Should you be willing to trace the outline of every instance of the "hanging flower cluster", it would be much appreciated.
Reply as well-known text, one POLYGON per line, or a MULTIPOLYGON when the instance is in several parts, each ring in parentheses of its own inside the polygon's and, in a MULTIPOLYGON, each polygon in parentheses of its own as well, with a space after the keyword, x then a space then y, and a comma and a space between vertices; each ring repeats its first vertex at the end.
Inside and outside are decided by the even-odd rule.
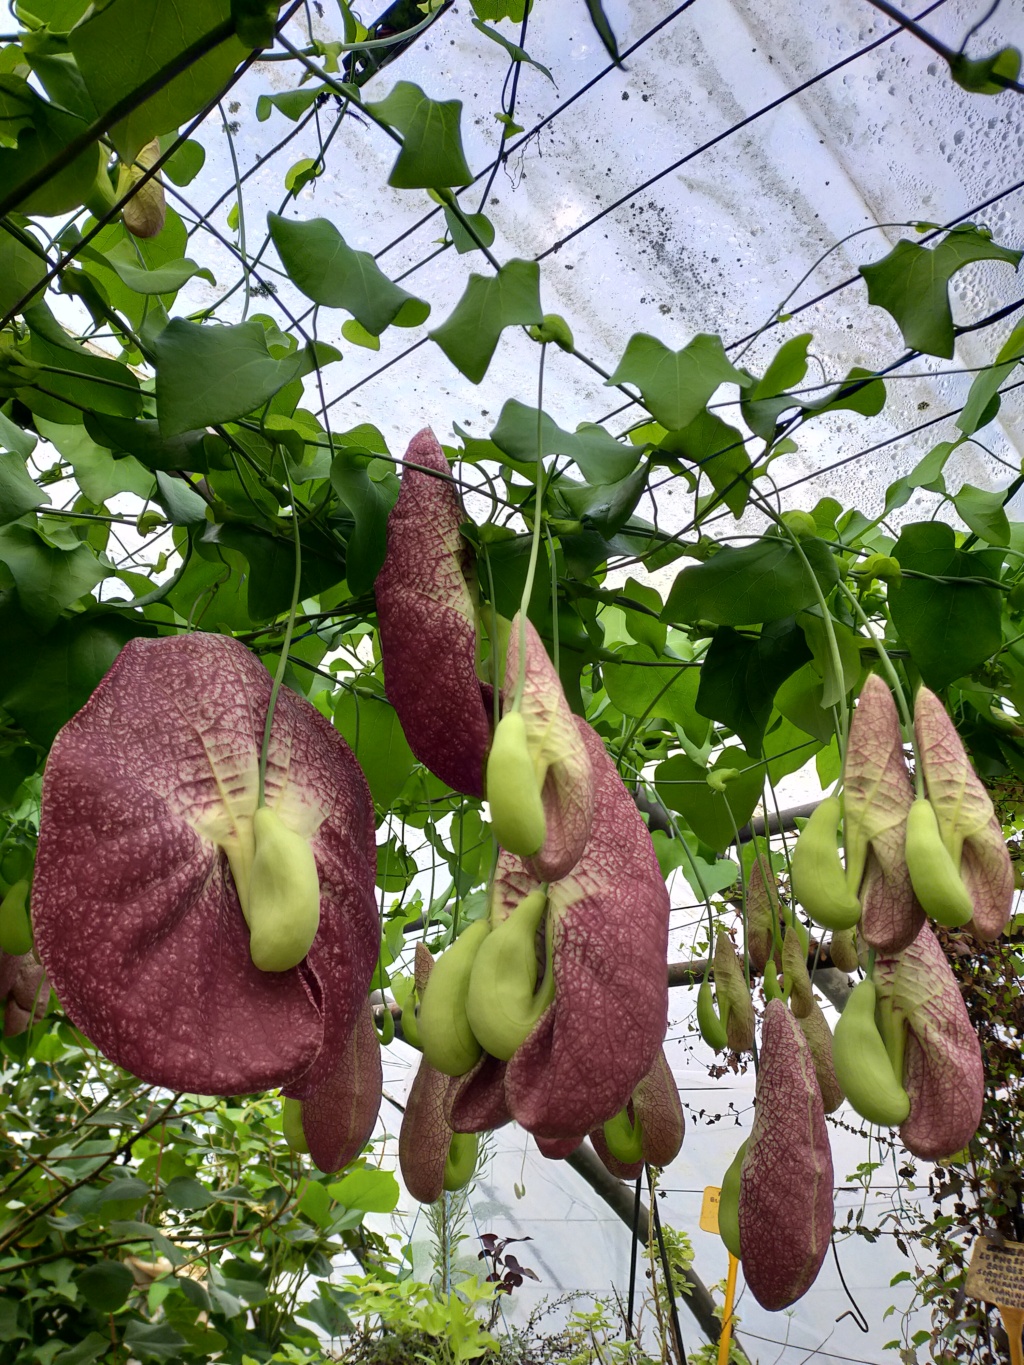
POLYGON ((672 1160, 682 1140, 682 1111, 661 1047, 667 1023, 668 896, 646 827, 595 730, 571 712, 544 644, 532 624, 518 615, 511 622, 496 676, 489 685, 476 672, 481 653, 474 565, 458 529, 464 519, 443 452, 430 431, 423 431, 409 445, 400 496, 389 519, 387 556, 375 586, 385 686, 415 756, 457 791, 488 799, 494 836, 501 849, 489 890, 488 916, 469 925, 428 972, 418 956, 415 1015, 405 1011, 406 1035, 421 1044, 424 1057, 411 1091, 400 1140, 400 1162, 409 1189, 420 1198, 433 1199, 466 1169, 467 1137, 514 1120, 533 1133, 546 1156, 563 1157, 593 1132, 611 1164, 672 1160))
POLYGON ((177 1091, 231 1095, 280 1086, 301 1101, 309 1150, 323 1169, 337 1169, 359 1151, 372 1129, 380 1099, 380 1057, 366 996, 378 951, 373 807, 365 779, 345 741, 313 706, 286 688, 278 694, 266 756, 263 806, 258 772, 272 682, 265 669, 241 643, 219 635, 192 634, 130 641, 84 707, 57 736, 46 767, 32 906, 36 946, 41 962, 69 1017, 109 1058, 146 1081, 177 1091))
POLYGON ((844 955, 855 930, 866 975, 853 990, 832 1035, 814 999, 807 968, 807 941, 793 921, 784 926, 780 986, 773 955, 782 918, 776 890, 756 863, 748 894, 748 953, 763 966, 769 1002, 764 1017, 753 1132, 722 1182, 722 1239, 742 1261, 747 1282, 757 1301, 770 1310, 788 1307, 813 1284, 827 1249, 832 1225, 832 1167, 824 1115, 845 1100, 869 1122, 898 1129, 903 1146, 923 1160, 947 1159, 963 1149, 975 1135, 982 1113, 984 1078, 980 1048, 955 977, 929 921, 970 932, 983 943, 996 938, 1009 920, 1013 894, 1012 867, 998 819, 940 699, 923 687, 915 697, 916 787, 906 765, 898 716, 889 687, 874 675, 865 684, 851 724, 844 768, 844 802, 832 796, 819 805, 799 837, 792 858, 792 893, 815 922, 833 931, 833 960, 844 955), (836 834, 842 817, 846 862, 840 860, 836 834))

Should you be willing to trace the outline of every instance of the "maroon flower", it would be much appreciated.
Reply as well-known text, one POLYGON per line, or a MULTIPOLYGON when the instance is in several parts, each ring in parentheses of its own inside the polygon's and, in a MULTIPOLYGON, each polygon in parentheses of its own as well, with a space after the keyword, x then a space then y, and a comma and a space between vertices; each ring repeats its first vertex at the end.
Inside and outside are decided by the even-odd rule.
POLYGON ((882 952, 894 952, 911 943, 926 919, 912 888, 904 852, 907 816, 915 795, 905 763, 899 720, 888 685, 874 673, 867 678, 852 717, 844 773, 844 839, 849 883, 862 902, 862 917, 857 931, 867 944, 882 952))
POLYGON ((48 1007, 50 992, 44 969, 32 953, 13 955, 0 952, 0 1001, 4 1004, 3 1033, 5 1037, 15 1036, 25 1031, 31 1023, 44 1017, 48 1007))
POLYGON ((272 679, 242 644, 221 635, 194 634, 130 641, 84 707, 57 735, 46 767, 32 906, 37 950, 67 1015, 113 1060, 145 1080, 176 1090, 226 1095, 284 1085, 304 1098, 330 1077, 363 1009, 378 949, 373 812, 366 782, 349 748, 325 718, 297 694, 282 688, 274 715, 266 780, 266 799, 289 827, 310 838, 321 884, 321 924, 305 961, 285 972, 261 972, 250 961, 249 938, 225 852, 244 845, 257 804, 258 763, 272 679))
POLYGON ((427 768, 456 791, 482 798, 484 764, 492 733, 485 692, 475 672, 477 637, 474 568, 471 554, 458 529, 465 519, 443 451, 429 428, 414 437, 408 448, 400 495, 388 518, 387 553, 375 585, 385 687, 413 753, 427 768), (438 471, 436 476, 408 466, 414 464, 438 471))
POLYGON ((747 1284, 760 1305, 771 1312, 786 1308, 803 1296, 816 1279, 830 1242, 834 1216, 833 1167, 823 1108, 810 1045, 782 999, 772 999, 765 1009, 755 1103, 755 1120, 742 1166, 739 1202, 739 1226, 743 1269, 747 1284))

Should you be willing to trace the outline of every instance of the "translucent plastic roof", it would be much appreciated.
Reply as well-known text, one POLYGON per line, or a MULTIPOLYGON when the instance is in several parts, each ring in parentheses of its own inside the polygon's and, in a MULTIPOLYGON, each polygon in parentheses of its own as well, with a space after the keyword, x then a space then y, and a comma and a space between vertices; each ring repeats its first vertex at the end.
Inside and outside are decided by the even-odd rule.
MULTIPOLYGON (((543 307, 568 319, 580 352, 610 374, 632 332, 649 332, 676 349, 701 332, 717 332, 750 369, 762 369, 782 339, 813 331, 811 383, 838 382, 853 365, 879 368, 903 357, 903 343, 891 317, 868 304, 858 265, 880 259, 900 236, 923 239, 908 223, 984 222, 1006 246, 1024 246, 1024 124, 1017 95, 984 98, 959 89, 941 59, 863 0, 748 0, 605 0, 624 58, 624 70, 611 67, 581 0, 538 0, 523 44, 536 63, 519 76, 510 154, 490 179, 509 60, 504 49, 471 25, 463 0, 366 87, 367 96, 380 99, 398 79, 415 81, 434 99, 461 99, 466 155, 478 181, 461 196, 473 213, 484 208, 496 227, 495 255, 540 260, 543 307), (743 348, 784 302, 790 318, 743 348)), ((265 211, 282 208, 282 172, 333 138, 329 173, 305 187, 289 215, 331 218, 351 246, 375 253, 383 270, 432 303, 431 323, 410 331, 389 328, 375 353, 343 341, 337 312, 321 317, 319 335, 344 350, 344 361, 323 371, 328 418, 335 431, 373 421, 397 453, 425 423, 453 443, 453 422, 475 437, 488 436, 507 397, 536 404, 537 348, 514 328, 506 329, 485 380, 474 386, 455 371, 425 333, 453 309, 478 258, 438 250, 445 223, 425 194, 385 188, 394 147, 380 130, 339 113, 331 100, 279 156, 246 182, 248 249, 263 239, 265 211)), ((987 363, 1014 321, 1008 317, 961 337, 953 362, 917 358, 893 373, 886 409, 873 420, 837 414, 801 434, 800 448, 772 465, 784 506, 808 506, 829 493, 878 516, 886 486, 953 430, 950 416, 966 395, 970 367, 987 363)), ((576 1289, 605 1294, 628 1279, 629 1233, 573 1172, 539 1158, 523 1133, 507 1128, 494 1137, 495 1157, 474 1195, 468 1229, 534 1237, 521 1259, 541 1273, 507 1308, 518 1320, 541 1295, 576 1289)), ((741 1337, 752 1358, 794 1365, 817 1348, 822 1359, 881 1361, 883 1344, 900 1334, 899 1314, 883 1322, 885 1307, 908 1300, 888 1279, 908 1264, 891 1245, 852 1239, 840 1247, 847 1283, 870 1322, 867 1335, 855 1325, 833 1261, 790 1316, 764 1314, 748 1297, 740 1303, 741 1337)), ((694 1237, 697 1271, 707 1283, 725 1275, 725 1250, 697 1227, 702 1188, 718 1181, 749 1125, 753 1075, 711 1081, 702 1044, 692 1045, 691 992, 677 989, 671 1000, 670 1057, 687 1106, 689 1133, 681 1156, 666 1174, 662 1217, 694 1237), (742 1122, 705 1123, 732 1106, 742 1122)), ((264 61, 232 93, 233 146, 243 174, 295 126, 277 111, 258 121, 258 98, 294 86, 294 66, 264 61)), ((593 368, 551 347, 543 406, 564 427, 602 419, 625 402, 593 368)), ((950 0, 914 11, 952 49, 981 18, 969 49, 980 56, 1010 42, 1024 48, 1024 6, 1005 3, 986 19, 988 0, 950 0)), ((1021 463, 1020 401, 1010 394, 983 441, 957 452, 946 473, 949 485, 1002 486, 1021 463)), ((876 1224, 897 1180, 879 1173, 869 1194, 848 1177, 868 1155, 864 1140, 834 1128, 838 1223, 867 1205, 866 1221, 876 1224)), ((976 324, 1023 293, 1008 265, 963 269, 952 286, 956 322, 976 324)), ((176 205, 188 221, 226 193, 210 220, 223 234, 234 182, 228 139, 210 131, 206 169, 176 205)), ((285 325, 308 305, 279 273, 272 247, 253 278, 272 280, 278 293, 252 302, 285 325)), ((192 281, 178 309, 212 303, 238 272, 233 256, 207 239, 202 256, 221 279, 218 288, 192 281)), ((673 530, 688 515, 690 496, 666 483, 657 491, 659 523, 673 530)), ((385 1089, 400 1101, 411 1076, 411 1054, 399 1045, 389 1053, 385 1089)), ((693 915, 683 905, 672 927, 670 954, 689 957, 693 915)), ((316 36, 341 38, 336 11, 326 5, 316 36)), ((608 421, 616 433, 641 416, 628 406, 608 421)), ((934 505, 933 495, 920 494, 899 515, 934 505)), ((385 1103, 381 1123, 394 1135, 398 1114, 385 1103)), ((684 1311, 687 1344, 699 1335, 684 1311)), ((518 42, 518 27, 505 22, 500 31, 518 42)))

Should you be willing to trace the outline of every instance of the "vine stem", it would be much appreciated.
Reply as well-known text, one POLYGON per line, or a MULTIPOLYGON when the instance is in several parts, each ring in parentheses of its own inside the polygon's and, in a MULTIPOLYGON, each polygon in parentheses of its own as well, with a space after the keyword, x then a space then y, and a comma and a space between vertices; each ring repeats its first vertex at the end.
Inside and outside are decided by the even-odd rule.
POLYGON ((542 528, 541 503, 544 479, 542 429, 544 374, 547 344, 542 342, 538 374, 537 407, 537 453, 535 511, 529 563, 519 610, 519 649, 518 672, 511 710, 519 710, 525 685, 526 667, 526 626, 528 606, 531 598, 536 574, 542 528))
POLYGON ((294 576, 291 603, 279 660, 269 699, 259 760, 258 803, 259 808, 265 807, 265 781, 271 731, 277 699, 287 665, 300 592, 302 558, 298 510, 287 460, 283 457, 284 473, 292 504, 292 524, 294 543, 294 576))

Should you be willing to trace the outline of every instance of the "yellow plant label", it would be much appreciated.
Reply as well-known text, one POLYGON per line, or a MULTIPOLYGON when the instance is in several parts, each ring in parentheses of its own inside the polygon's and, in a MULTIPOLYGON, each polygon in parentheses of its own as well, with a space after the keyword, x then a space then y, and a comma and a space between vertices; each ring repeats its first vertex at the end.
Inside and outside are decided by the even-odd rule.
POLYGON ((708 1186, 704 1190, 699 1222, 699 1226, 704 1232, 719 1234, 719 1208, 721 1191, 720 1187, 708 1186))
POLYGON ((1024 1308, 1024 1244, 1012 1243, 999 1244, 981 1236, 974 1244, 965 1287, 966 1294, 973 1298, 1014 1308, 1024 1308))

